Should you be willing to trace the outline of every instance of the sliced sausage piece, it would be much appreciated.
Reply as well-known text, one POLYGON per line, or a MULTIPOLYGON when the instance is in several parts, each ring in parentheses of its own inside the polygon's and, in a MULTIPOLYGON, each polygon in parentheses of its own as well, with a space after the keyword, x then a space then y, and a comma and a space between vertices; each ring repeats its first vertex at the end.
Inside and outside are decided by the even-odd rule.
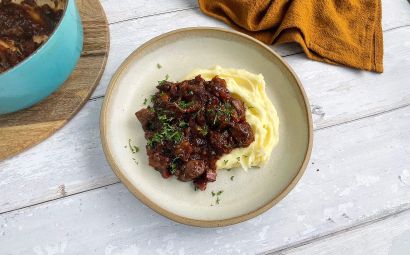
POLYGON ((178 179, 185 182, 187 181, 191 181, 196 178, 200 177, 205 171, 207 167, 205 161, 201 160, 191 160, 184 164, 181 168, 181 172, 179 176, 178 175, 178 179))

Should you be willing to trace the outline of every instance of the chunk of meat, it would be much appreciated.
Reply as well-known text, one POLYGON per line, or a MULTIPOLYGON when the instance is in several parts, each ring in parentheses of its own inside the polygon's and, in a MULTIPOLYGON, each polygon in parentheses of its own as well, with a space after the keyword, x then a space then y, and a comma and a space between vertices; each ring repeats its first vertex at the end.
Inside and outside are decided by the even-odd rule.
POLYGON ((188 161, 193 149, 192 145, 186 139, 179 144, 175 146, 175 156, 186 162, 187 161, 188 161))
POLYGON ((232 115, 232 118, 234 122, 238 122, 246 120, 245 119, 245 107, 244 103, 241 100, 233 98, 230 101, 230 102, 234 109, 234 111, 232 115))
POLYGON ((212 182, 216 181, 216 177, 217 175, 216 171, 212 170, 208 170, 207 172, 206 170, 205 178, 208 182, 212 182))
POLYGON ((207 180, 202 178, 200 179, 196 179, 194 182, 194 186, 200 190, 203 191, 206 189, 207 184, 207 180))
POLYGON ((149 164, 161 173, 164 178, 174 175, 181 181, 193 181, 195 186, 203 191, 206 187, 208 182, 216 181, 216 162, 222 155, 230 152, 235 148, 243 147, 250 144, 254 139, 251 127, 245 120, 245 105, 238 99, 233 98, 227 89, 225 81, 217 77, 207 82, 198 75, 195 79, 174 83, 166 81, 162 82, 156 87, 160 90, 153 95, 153 106, 135 113, 144 129, 147 142, 147 153, 149 157, 149 164))
POLYGON ((232 136, 238 145, 242 147, 246 147, 250 145, 255 139, 251 126, 246 122, 242 123, 238 123, 230 127, 229 130, 232 136))
POLYGON ((205 161, 201 160, 191 160, 186 163, 187 164, 182 165, 180 174, 178 177, 178 179, 185 182, 187 181, 191 181, 196 178, 200 177, 205 171, 207 167, 205 161))
POLYGON ((144 131, 149 130, 149 123, 154 119, 155 115, 154 113, 147 108, 144 108, 139 111, 135 113, 136 116, 140 122, 144 130, 144 131))
POLYGON ((229 133, 227 131, 221 132, 223 133, 212 131, 210 133, 210 142, 212 146, 218 153, 223 154, 229 153, 232 149, 232 141, 231 141, 229 133))
POLYGON ((211 81, 211 82, 207 84, 206 89, 212 94, 224 100, 230 98, 230 93, 226 87, 226 83, 225 80, 222 79, 217 76, 215 76, 211 81))
POLYGON ((168 169, 170 164, 170 159, 167 157, 162 155, 158 152, 154 152, 152 153, 148 153, 149 157, 149 165, 151 166, 158 171, 159 171, 164 178, 168 178, 170 175, 170 173, 168 169))
POLYGON ((216 177, 217 175, 216 171, 212 170, 208 170, 199 178, 194 180, 194 183, 195 187, 202 191, 205 190, 208 182, 212 182, 216 181, 216 177))

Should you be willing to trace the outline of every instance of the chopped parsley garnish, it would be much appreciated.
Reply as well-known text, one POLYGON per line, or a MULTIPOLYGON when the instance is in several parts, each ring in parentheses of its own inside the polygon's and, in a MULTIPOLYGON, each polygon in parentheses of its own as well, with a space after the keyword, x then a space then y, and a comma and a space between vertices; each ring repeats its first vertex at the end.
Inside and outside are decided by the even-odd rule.
POLYGON ((147 144, 149 147, 153 147, 153 145, 158 143, 161 142, 162 138, 161 134, 159 133, 155 133, 152 137, 148 139, 147 144))
POLYGON ((158 62, 157 65, 156 65, 158 69, 162 68, 162 67, 158 62))
POLYGON ((167 73, 164 80, 158 81, 158 84, 161 85, 169 79, 169 75, 167 73))
POLYGON ((182 109, 186 109, 193 105, 194 103, 193 101, 189 102, 187 102, 183 100, 181 100, 180 102, 179 100, 178 106, 182 108, 182 109))
POLYGON ((203 127, 198 127, 198 130, 201 135, 206 136, 208 133, 208 127, 206 125, 203 127))
POLYGON ((132 153, 133 154, 137 153, 138 151, 139 153, 139 147, 136 146, 131 144, 131 139, 129 139, 128 143, 130 150, 132 153))
POLYGON ((215 193, 213 190, 211 193, 212 197, 215 197, 216 195, 216 204, 219 204, 221 200, 219 196, 223 193, 223 190, 221 190, 215 193))
POLYGON ((144 100, 143 104, 146 105, 148 100, 146 99, 148 98, 144 98, 144 100))
POLYGON ((163 123, 169 122, 173 120, 174 119, 173 117, 169 117, 165 114, 160 114, 159 116, 158 114, 158 119, 163 123))
POLYGON ((213 125, 216 125, 217 121, 218 113, 218 111, 215 115, 213 122, 213 125))
POLYGON ((247 107, 249 110, 255 108, 253 106, 249 106, 247 107))
POLYGON ((231 176, 230 179, 232 182, 234 178, 234 176, 231 176))
POLYGON ((149 147, 153 147, 153 145, 159 143, 163 140, 165 140, 173 142, 177 144, 177 143, 182 142, 181 141, 183 137, 183 132, 177 128, 177 127, 170 124, 170 122, 174 119, 173 117, 169 117, 165 114, 159 114, 158 116, 158 120, 162 123, 162 127, 160 131, 156 132, 149 140, 148 138, 148 143, 147 143, 149 147))
POLYGON ((240 157, 238 157, 236 158, 238 162, 240 161, 240 157))
POLYGON ((179 127, 184 128, 188 127, 190 125, 188 123, 183 120, 179 122, 179 127))
POLYGON ((177 169, 177 163, 175 161, 179 159, 177 156, 176 158, 174 158, 171 164, 170 169, 170 171, 173 175, 176 171, 177 169))
POLYGON ((224 163, 225 166, 227 164, 229 160, 225 160, 223 161, 224 163))
POLYGON ((228 115, 230 118, 233 112, 233 108, 231 104, 227 102, 224 105, 224 106, 223 110, 222 110, 224 114, 228 115))
POLYGON ((162 137, 166 140, 176 142, 174 143, 178 143, 182 140, 183 136, 183 133, 174 127, 167 123, 164 123, 161 132, 162 137))

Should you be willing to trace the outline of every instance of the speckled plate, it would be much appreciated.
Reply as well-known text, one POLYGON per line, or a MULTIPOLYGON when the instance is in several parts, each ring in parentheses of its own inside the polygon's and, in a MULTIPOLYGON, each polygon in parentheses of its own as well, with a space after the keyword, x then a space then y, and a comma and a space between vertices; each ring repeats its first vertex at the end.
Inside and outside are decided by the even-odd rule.
POLYGON ((149 207, 166 217, 181 223, 204 227, 212 227, 230 225, 250 219, 266 211, 288 194, 303 174, 310 156, 312 145, 312 123, 309 104, 304 91, 295 74, 279 55, 258 41, 241 33, 217 28, 187 28, 170 32, 157 37, 144 44, 132 53, 119 68, 113 77, 107 91, 101 113, 101 138, 106 157, 114 172, 133 194, 149 207), (245 69, 254 73, 262 73, 265 77, 267 94, 277 109, 280 121, 280 140, 268 164, 260 169, 251 169, 247 172, 241 169, 223 170, 218 171, 217 181, 209 184, 205 191, 194 191, 192 183, 182 183, 175 178, 163 179, 160 174, 148 166, 143 131, 134 113, 143 107, 143 101, 155 92, 157 81, 163 79, 168 73, 171 81, 181 80, 187 73, 196 68, 209 68, 216 65, 231 68, 245 69), (219 203, 216 203, 217 196, 212 196, 211 192, 224 191, 219 197, 219 203), (132 153, 129 145, 140 147, 140 152, 132 153))

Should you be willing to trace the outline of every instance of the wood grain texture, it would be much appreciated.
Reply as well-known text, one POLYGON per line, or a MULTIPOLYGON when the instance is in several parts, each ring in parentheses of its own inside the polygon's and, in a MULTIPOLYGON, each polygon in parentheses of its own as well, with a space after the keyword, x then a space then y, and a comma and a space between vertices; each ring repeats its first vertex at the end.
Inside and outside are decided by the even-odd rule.
MULTIPOLYGON (((143 43, 152 38, 166 32, 184 27, 209 26, 228 28, 228 26, 218 20, 208 17, 202 13, 196 8, 189 8, 197 5, 196 0, 181 0, 175 1, 175 5, 166 0, 152 1, 138 1, 128 0, 124 1, 112 0, 106 0, 102 2, 110 21, 114 19, 114 23, 110 26, 112 39, 110 52, 106 70, 101 80, 100 84, 92 95, 93 98, 103 96, 112 75, 122 62, 129 54, 143 43), (150 16, 150 14, 162 13, 164 14, 150 16), (125 8, 130 11, 124 11, 125 8)), ((401 26, 410 25, 410 6, 407 0, 383 0, 382 26, 384 31, 396 28, 401 26)), ((297 44, 291 44, 280 46, 270 46, 282 56, 287 56, 295 54, 300 54, 303 52, 297 44)))
POLYGON ((100 5, 98 0, 78 0, 77 2, 81 17, 84 29, 84 49, 81 57, 75 69, 71 75, 58 91, 55 92, 42 102, 28 109, 14 113, 0 116, 0 160, 10 157, 42 141, 51 135, 65 124, 72 118, 87 101, 97 85, 104 70, 109 48, 109 41, 108 26, 104 11, 100 5))
MULTIPOLYGON (((0 253, 28 254, 38 250, 44 252, 50 248, 62 249, 67 254, 79 253, 84 254, 126 254, 124 253, 141 254, 249 254, 274 250, 279 250, 310 241, 322 236, 402 211, 410 209, 410 176, 409 171, 410 133, 408 129, 410 122, 410 106, 395 111, 316 131, 314 148, 312 160, 304 176, 296 187, 284 200, 267 212, 249 221, 232 226, 214 229, 204 229, 185 226, 171 221, 155 213, 141 203, 120 183, 72 196, 63 197, 63 187, 53 190, 63 198, 49 202, 0 215, 0 253)), ((91 159, 87 162, 95 168, 102 167, 95 160, 91 159)), ((92 175, 90 167, 85 174, 92 175)))
POLYGON ((286 255, 296 255, 300 254, 307 255, 360 255, 364 254, 381 255, 408 255, 410 250, 410 211, 407 210, 390 216, 367 223, 349 230, 340 232, 321 239, 315 242, 269 254, 286 255))
MULTIPOLYGON (((144 0, 140 1, 132 0, 102 0, 101 2, 107 14, 110 24, 124 22, 135 19, 139 19, 166 13, 177 12, 181 12, 188 13, 184 11, 198 8, 198 0, 175 0, 171 1, 167 0, 158 0, 154 1, 144 0)), ((382 0, 382 11, 387 15, 383 15, 383 27, 386 31, 391 28, 397 27, 397 24, 410 24, 410 18, 408 14, 409 8, 409 4, 407 0, 397 0, 393 1, 389 0, 382 0)))
MULTIPOLYGON (((380 75, 358 72, 307 60, 302 53, 285 58, 301 78, 313 106, 316 127, 314 151, 311 164, 298 187, 280 204, 254 220, 227 228, 204 230, 182 226, 165 219, 142 205, 118 181, 106 163, 100 146, 98 122, 102 98, 92 99, 65 127, 41 144, 13 158, 0 162, 0 211, 14 211, 0 215, 0 254, 17 253, 32 253, 43 254, 59 252, 89 254, 117 254, 125 251, 137 253, 147 251, 158 254, 174 251, 181 254, 197 251, 226 254, 243 252, 248 253, 284 250, 313 242, 319 237, 347 231, 353 227, 389 215, 394 215, 410 204, 409 131, 409 114, 406 106, 410 102, 409 78, 410 30, 405 26, 410 24, 410 4, 405 0, 383 1, 383 24, 385 40, 385 73, 380 75)), ((176 7, 169 1, 129 1, 129 11, 118 7, 124 1, 102 0, 109 19, 115 22, 111 27, 115 50, 111 51, 105 76, 94 96, 101 97, 104 93, 108 79, 125 56, 139 45, 152 37, 172 29, 196 25, 225 26, 204 16, 196 10, 177 10, 195 1, 172 1, 182 5, 176 7)), ((336 241, 347 245, 358 243, 361 236, 347 233, 345 237, 336 241)), ((387 231, 374 232, 381 235, 376 240, 387 240, 381 245, 388 246, 391 239, 389 229, 393 225, 383 225, 387 231)), ((298 53, 298 47, 283 46, 282 55, 298 53)), ((365 244, 373 252, 371 241, 372 235, 365 244)), ((310 254, 307 246, 306 253, 301 249, 294 254, 310 254)), ((406 217, 395 223, 405 226, 406 217)), ((394 236, 402 230, 398 228, 392 232, 394 236)), ((336 247, 334 242, 328 243, 336 247)))
MULTIPOLYGON (((113 183, 117 180, 107 164, 100 145, 99 126, 99 113, 103 97, 88 102, 81 112, 64 128, 43 143, 30 150, 11 159, 0 162, 0 192, 3 198, 0 202, 0 212, 3 212, 61 197, 58 191, 60 185, 65 185, 66 194, 73 194, 113 183), (13 192, 17 185, 21 193, 13 192), (36 158, 36 164, 32 164, 32 158, 36 158)), ((323 128, 404 106, 410 104, 410 91, 408 85, 406 72, 410 67, 410 44, 401 42, 398 38, 410 40, 410 27, 385 32, 386 53, 385 74, 365 73, 349 69, 308 60, 302 55, 295 55, 287 58, 288 63, 294 68, 301 79, 314 110, 314 125, 318 128, 323 128)))

